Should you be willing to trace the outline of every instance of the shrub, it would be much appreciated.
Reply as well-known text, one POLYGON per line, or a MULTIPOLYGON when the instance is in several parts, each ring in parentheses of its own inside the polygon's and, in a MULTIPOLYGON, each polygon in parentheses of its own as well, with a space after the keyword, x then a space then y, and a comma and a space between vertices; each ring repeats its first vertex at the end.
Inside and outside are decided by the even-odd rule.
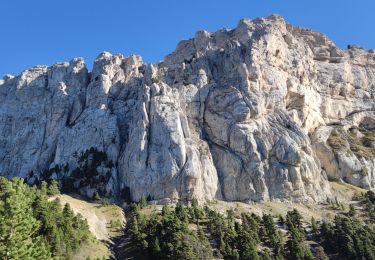
POLYGON ((328 143, 333 150, 337 152, 338 151, 342 151, 347 149, 347 143, 345 139, 343 137, 340 130, 338 129, 334 129, 331 133, 327 141, 328 141, 328 143))

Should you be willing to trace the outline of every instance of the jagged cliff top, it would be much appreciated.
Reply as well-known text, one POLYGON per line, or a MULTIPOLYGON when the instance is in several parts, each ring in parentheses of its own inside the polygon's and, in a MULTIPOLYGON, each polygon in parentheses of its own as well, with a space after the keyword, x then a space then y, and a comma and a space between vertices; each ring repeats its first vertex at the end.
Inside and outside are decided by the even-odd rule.
MULTIPOLYGON (((212 33, 204 30, 196 32, 195 37, 187 40, 183 40, 179 42, 176 49, 173 53, 166 56, 164 61, 157 63, 159 65, 169 65, 175 63, 181 63, 193 57, 196 51, 198 57, 204 54, 208 44, 210 44, 209 50, 213 51, 218 49, 225 48, 228 40, 244 42, 251 37, 258 37, 273 30, 280 30, 286 41, 292 40, 284 33, 287 31, 297 37, 301 37, 306 41, 318 60, 334 62, 339 62, 345 59, 350 59, 354 62, 361 64, 371 65, 375 65, 375 51, 372 49, 366 49, 356 45, 348 45, 346 49, 337 48, 333 41, 328 38, 325 34, 310 29, 292 25, 287 23, 281 15, 274 14, 268 17, 251 19, 244 18, 240 20, 235 29, 228 29, 224 28, 212 33)), ((131 66, 139 66, 144 63, 141 56, 133 54, 126 57, 121 54, 115 54, 114 56, 124 60, 124 62, 131 66)), ((84 62, 84 58, 78 57, 68 62, 57 62, 51 67, 67 66, 71 63, 84 62)), ((37 65, 20 73, 21 74, 27 71, 45 71, 50 66, 44 65, 37 65)), ((113 55, 108 52, 104 51, 97 56, 94 63, 113 55)), ((14 75, 6 74, 0 82, 0 85, 14 78, 14 75)))
POLYGON ((82 58, 50 66, 38 66, 23 72, 15 78, 7 77, 0 88, 0 174, 10 177, 21 176, 33 183, 45 178, 57 179, 61 183, 90 197, 97 190, 103 195, 121 200, 125 195, 137 201, 144 194, 156 200, 190 200, 195 197, 200 201, 218 199, 248 201, 284 200, 319 201, 331 195, 327 177, 344 180, 355 185, 371 189, 375 188, 375 163, 367 146, 361 140, 363 133, 375 128, 375 55, 373 51, 354 47, 344 50, 338 48, 323 34, 288 25, 280 16, 274 15, 266 18, 242 19, 234 30, 222 29, 214 33, 199 30, 194 38, 180 42, 174 52, 158 64, 145 64, 137 54, 126 57, 103 52, 96 58, 92 71, 88 71, 82 58), (358 128, 355 146, 336 140, 336 149, 331 149, 332 134, 352 137, 348 130, 358 128))

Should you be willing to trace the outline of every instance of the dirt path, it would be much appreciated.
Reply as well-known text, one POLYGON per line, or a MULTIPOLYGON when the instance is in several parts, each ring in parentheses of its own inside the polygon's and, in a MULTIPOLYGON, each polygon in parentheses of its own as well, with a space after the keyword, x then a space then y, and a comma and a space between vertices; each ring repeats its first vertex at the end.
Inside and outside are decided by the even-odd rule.
POLYGON ((118 260, 132 259, 132 258, 130 254, 131 253, 129 249, 131 248, 130 241, 130 234, 129 230, 130 226, 129 222, 130 216, 130 210, 131 209, 128 208, 124 209, 124 214, 126 221, 125 227, 123 229, 120 235, 113 238, 112 240, 112 244, 110 245, 110 249, 113 255, 111 259, 118 260))

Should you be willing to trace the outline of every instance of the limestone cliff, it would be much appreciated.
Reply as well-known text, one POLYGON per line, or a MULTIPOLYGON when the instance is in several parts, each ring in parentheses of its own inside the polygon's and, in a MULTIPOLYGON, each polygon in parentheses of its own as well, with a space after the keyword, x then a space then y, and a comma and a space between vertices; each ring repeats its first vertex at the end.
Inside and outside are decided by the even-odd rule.
POLYGON ((283 200, 318 201, 330 195, 328 177, 343 180, 368 189, 375 189, 374 135, 375 123, 375 53, 352 45, 348 50, 339 49, 323 34, 289 25, 278 15, 252 20, 242 19, 234 30, 223 29, 213 33, 199 31, 193 39, 180 42, 175 51, 158 64, 144 64, 140 56, 133 55, 126 57, 105 52, 98 56, 90 73, 81 58, 51 66, 38 66, 25 71, 16 77, 6 76, 0 83, 0 174, 8 177, 19 176, 26 178, 31 183, 46 179, 57 179, 66 190, 75 190, 90 197, 96 190, 102 195, 122 200, 129 199, 138 200, 142 194, 153 199, 169 201, 197 199, 203 201, 217 199, 248 201, 283 200), (357 131, 354 139, 345 139, 353 130, 357 131), (353 150, 362 148, 361 152, 349 152, 353 150), (361 148, 350 146, 353 142, 361 148))

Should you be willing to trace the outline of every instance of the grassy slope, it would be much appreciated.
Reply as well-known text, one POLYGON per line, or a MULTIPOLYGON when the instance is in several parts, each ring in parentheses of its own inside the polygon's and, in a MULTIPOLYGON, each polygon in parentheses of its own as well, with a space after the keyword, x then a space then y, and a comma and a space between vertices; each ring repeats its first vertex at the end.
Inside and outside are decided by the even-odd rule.
MULTIPOLYGON (((306 222, 310 221, 312 216, 313 217, 318 220, 333 219, 334 215, 340 210, 332 207, 326 203, 309 204, 286 202, 269 202, 249 204, 238 202, 215 201, 208 203, 210 208, 215 209, 223 214, 230 209, 234 210, 237 215, 239 215, 243 212, 252 212, 258 215, 266 214, 277 215, 286 215, 287 211, 293 210, 295 208, 299 211, 304 218, 306 222)), ((354 197, 366 192, 367 190, 348 184, 339 182, 330 182, 332 194, 332 197, 337 199, 340 203, 344 204, 346 210, 354 197)), ((162 206, 158 205, 150 205, 141 211, 141 212, 148 215, 155 211, 161 211, 162 206)))
POLYGON ((84 200, 66 195, 58 195, 62 204, 69 203, 75 213, 80 213, 88 222, 91 232, 96 239, 90 240, 87 244, 83 245, 73 258, 74 259, 85 259, 89 256, 92 260, 98 258, 102 259, 103 257, 107 259, 110 257, 110 251, 107 246, 113 238, 119 235, 119 231, 120 225, 115 226, 111 225, 116 222, 123 224, 125 219, 122 209, 120 207, 113 205, 104 206, 98 203, 84 201, 84 200))
MULTIPOLYGON (((215 201, 208 203, 209 207, 225 214, 227 210, 232 209, 238 218, 242 212, 252 212, 260 216, 264 214, 270 214, 274 216, 280 215, 285 216, 287 212, 295 208, 300 212, 303 217, 303 223, 308 233, 306 243, 312 245, 316 245, 316 243, 309 234, 311 231, 311 217, 314 217, 318 221, 328 221, 333 220, 336 214, 340 213, 347 212, 349 208, 349 204, 354 204, 357 211, 357 217, 362 219, 363 213, 363 209, 356 200, 356 197, 367 191, 352 185, 338 182, 330 182, 332 195, 331 203, 324 202, 313 204, 271 202, 248 204, 240 202, 235 202, 215 201), (339 202, 340 206, 335 205, 336 201, 339 202)), ((162 206, 160 205, 149 205, 140 211, 147 216, 148 216, 156 212, 161 212, 162 206)), ((210 235, 207 229, 207 219, 201 219, 200 224, 206 234, 207 238, 210 240, 210 235)), ((284 227, 278 225, 278 229, 281 230, 284 235, 284 239, 287 240, 287 232, 284 227)), ((125 253, 128 257, 123 259, 133 259, 128 247, 125 249, 125 253)), ((189 224, 189 228, 193 230, 197 229, 196 224, 189 224)), ((262 243, 259 248, 260 251, 264 246, 262 243)), ((213 242, 213 251, 216 248, 213 242)))
MULTIPOLYGON (((98 203, 89 202, 66 195, 58 195, 62 203, 69 203, 74 211, 83 215, 88 221, 91 231, 96 238, 81 247, 81 248, 76 254, 73 259, 85 259, 89 256, 91 259, 102 258, 109 258, 111 254, 108 245, 114 238, 120 235, 119 227, 115 228, 111 226, 111 222, 120 220, 123 224, 125 220, 122 209, 114 205, 104 206, 98 203)), ((325 203, 307 205, 299 203, 287 203, 275 202, 255 203, 251 205, 240 202, 234 202, 216 201, 209 203, 210 208, 215 209, 220 212, 225 213, 227 209, 232 209, 239 216, 241 212, 253 212, 259 215, 266 213, 271 214, 275 216, 280 214, 284 216, 286 212, 295 208, 304 216, 304 221, 307 226, 313 216, 316 220, 323 220, 332 219, 336 213, 341 209, 336 209, 325 203)), ((331 182, 332 195, 337 198, 339 202, 345 204, 345 210, 349 209, 347 204, 351 203, 352 198, 367 191, 349 184, 335 182, 331 182)), ((154 212, 161 212, 162 205, 150 205, 140 211, 148 216, 154 212)), ((196 225, 191 225, 192 230, 196 228, 196 225)))
POLYGON ((331 187, 333 195, 343 200, 349 201, 355 196, 357 196, 367 192, 367 190, 350 184, 338 182, 330 182, 331 187))

